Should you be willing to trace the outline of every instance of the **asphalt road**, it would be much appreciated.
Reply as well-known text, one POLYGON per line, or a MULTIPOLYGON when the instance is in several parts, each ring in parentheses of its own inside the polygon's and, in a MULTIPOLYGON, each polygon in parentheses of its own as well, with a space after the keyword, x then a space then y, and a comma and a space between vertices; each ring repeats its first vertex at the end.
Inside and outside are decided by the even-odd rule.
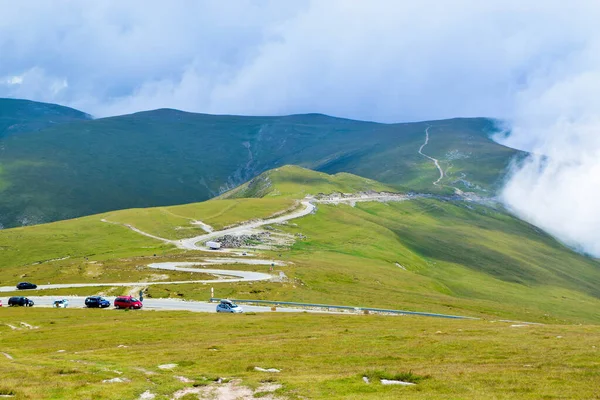
MULTIPOLYGON (((197 312, 216 312, 217 303, 193 301, 186 301, 175 299, 155 299, 145 298, 143 302, 145 310, 181 310, 197 312)), ((84 302, 86 297, 76 296, 30 296, 36 291, 32 290, 25 290, 22 294, 35 302, 34 307, 52 307, 55 300, 64 299, 68 299, 69 303, 68 308, 85 308, 84 302)), ((270 307, 260 306, 242 305, 244 312, 273 312, 270 307)), ((277 307, 276 312, 304 312, 323 313, 324 311, 277 307)), ((115 297, 104 297, 111 302, 111 307, 101 310, 114 310, 113 304, 115 297)), ((8 298, 0 298, 6 307, 8 303, 8 298)))
MULTIPOLYGON (((109 282, 56 284, 38 285, 37 290, 50 289, 56 289, 111 286, 112 287, 133 287, 155 285, 198 283, 200 284, 207 283, 223 283, 253 281, 270 280, 273 276, 265 273, 246 271, 199 268, 190 268, 191 266, 203 264, 200 262, 166 262, 164 263, 156 263, 147 265, 149 268, 174 271, 193 272, 215 275, 217 279, 203 280, 175 281, 130 282, 123 282, 113 283, 109 282)), ((238 263, 259 264, 271 264, 270 260, 237 260, 238 263)), ((17 290, 15 286, 1 286, 0 292, 13 292, 17 290)), ((29 292, 25 289, 24 293, 29 292)))

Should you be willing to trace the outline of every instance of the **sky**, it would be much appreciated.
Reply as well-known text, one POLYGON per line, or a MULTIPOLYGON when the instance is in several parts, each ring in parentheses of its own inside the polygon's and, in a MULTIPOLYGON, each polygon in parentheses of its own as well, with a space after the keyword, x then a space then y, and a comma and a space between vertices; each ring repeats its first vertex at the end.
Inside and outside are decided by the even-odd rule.
POLYGON ((557 1, 401 0, 312 0, 152 1, 0 0, 0 97, 15 97, 62 104, 102 117, 164 107, 216 114, 271 115, 316 112, 357 119, 394 122, 476 116, 502 118, 511 134, 500 142, 535 153, 526 163, 513 167, 500 198, 513 212, 543 228, 561 240, 597 257, 600 252, 600 210, 596 204, 600 195, 600 3, 594 0, 557 1))

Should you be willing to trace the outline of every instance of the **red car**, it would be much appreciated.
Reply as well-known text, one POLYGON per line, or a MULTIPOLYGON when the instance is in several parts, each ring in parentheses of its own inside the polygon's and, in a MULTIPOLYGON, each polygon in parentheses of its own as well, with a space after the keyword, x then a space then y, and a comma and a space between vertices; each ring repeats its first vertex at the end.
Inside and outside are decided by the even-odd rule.
POLYGON ((135 298, 131 296, 119 296, 114 300, 114 304, 115 308, 120 309, 120 308, 127 309, 141 309, 143 305, 142 302, 135 298))

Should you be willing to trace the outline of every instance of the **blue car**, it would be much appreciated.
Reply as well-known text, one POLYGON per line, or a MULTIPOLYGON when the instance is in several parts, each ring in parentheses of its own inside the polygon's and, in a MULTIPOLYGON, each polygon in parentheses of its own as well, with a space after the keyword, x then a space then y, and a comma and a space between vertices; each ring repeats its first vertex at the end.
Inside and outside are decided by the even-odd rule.
POLYGON ((89 308, 105 308, 110 307, 111 303, 106 299, 100 296, 90 296, 85 299, 85 305, 89 308))

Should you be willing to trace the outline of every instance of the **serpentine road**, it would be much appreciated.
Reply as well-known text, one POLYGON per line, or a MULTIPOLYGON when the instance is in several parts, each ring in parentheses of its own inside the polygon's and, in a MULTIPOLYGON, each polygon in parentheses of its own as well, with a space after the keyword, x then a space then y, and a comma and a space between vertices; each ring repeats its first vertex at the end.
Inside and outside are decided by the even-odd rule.
MULTIPOLYGON (((217 279, 207 280, 132 282, 107 282, 56 284, 38 285, 37 290, 25 290, 19 292, 26 296, 39 290, 92 287, 136 287, 152 285, 187 284, 193 283, 204 284, 261 281, 273 279, 272 275, 260 272, 201 268, 194 268, 208 265, 225 264, 275 265, 282 266, 286 264, 278 261, 269 260, 234 258, 213 258, 195 262, 169 262, 148 264, 148 268, 184 272, 195 272, 214 275, 217 279)), ((240 234, 264 225, 282 223, 289 220, 302 217, 313 212, 316 207, 308 201, 301 201, 303 207, 290 213, 274 218, 249 222, 235 227, 213 232, 187 239, 179 240, 171 240, 159 237, 142 231, 128 224, 123 225, 140 234, 175 245, 179 248, 190 250, 207 250, 196 243, 202 242, 225 235, 240 234)), ((156 309, 182 310, 197 311, 215 311, 214 303, 183 301, 169 299, 145 299, 143 308, 156 309)), ((64 298, 70 299, 72 308, 73 303, 79 303, 83 306, 84 297, 70 296, 29 296, 37 305, 48 306, 52 305, 55 299, 64 298)), ((262 312, 271 311, 271 307, 249 306, 243 306, 246 311, 262 312)), ((15 286, 0 286, 0 292, 16 292, 15 286)), ((288 308, 277 308, 277 311, 292 312, 299 312, 304 310, 288 308)), ((117 224, 103 219, 102 222, 117 224)), ((0 299, 6 304, 8 299, 0 299)))
MULTIPOLYGON (((149 268, 184 272, 194 272, 208 274, 217 276, 217 279, 207 280, 166 281, 136 282, 132 282, 104 283, 100 282, 90 283, 78 283, 58 284, 38 285, 38 290, 49 289, 79 288, 88 287, 129 287, 155 285, 198 283, 244 282, 268 280, 274 278, 270 275, 265 273, 247 271, 195 268, 189 268, 189 266, 200 265, 200 262, 166 262, 164 263, 156 263, 147 265, 149 268)), ((0 292, 13 292, 16 290, 15 286, 1 286, 0 292)), ((271 261, 266 260, 249 260, 255 265, 260 264, 260 261, 264 261, 263 265, 270 265, 271 261)))
MULTIPOLYGON (((191 262, 166 262, 149 264, 147 267, 159 270, 166 270, 186 272, 195 272, 214 275, 217 279, 209 280, 130 282, 104 283, 79 283, 38 285, 37 290, 24 290, 18 292, 34 301, 36 306, 51 307, 56 299, 69 299, 69 308, 75 308, 84 307, 85 297, 77 296, 29 296, 39 290, 91 287, 138 287, 152 285, 185 284, 193 283, 204 284, 261 281, 270 280, 275 277, 266 273, 247 271, 203 268, 207 266, 229 264, 272 265, 285 266, 281 261, 246 258, 230 258, 220 257, 191 262)), ((304 207, 279 217, 249 222, 235 227, 213 232, 187 239, 179 240, 171 240, 159 237, 142 231, 128 224, 120 224, 102 219, 103 222, 121 225, 141 234, 176 246, 183 249, 206 251, 206 247, 199 247, 197 243, 228 234, 241 234, 264 225, 282 223, 289 220, 305 216, 315 211, 316 207, 310 201, 328 203, 375 201, 402 201, 409 200, 409 196, 400 195, 380 194, 320 201, 313 199, 300 202, 304 207)), ((144 309, 157 310, 183 310, 201 312, 215 312, 216 308, 214 303, 196 301, 186 301, 177 299, 145 298, 144 303, 144 309)), ((317 310, 317 305, 312 305, 316 308, 303 309, 284 307, 277 307, 276 312, 340 313, 339 306, 322 306, 317 310), (337 308, 337 311, 329 311, 328 308, 337 308)), ((272 307, 243 305, 245 312, 273 312, 272 307)), ((469 318, 471 317, 454 316, 416 312, 409 312, 397 310, 396 314, 401 313, 452 318, 469 318)), ((2 286, 0 292, 16 292, 15 286, 2 286)), ((6 306, 8 298, 0 298, 6 306)), ((107 297, 109 301, 114 302, 114 297, 107 297)))
POLYGON ((440 174, 439 178, 435 181, 434 180, 433 185, 438 185, 440 181, 444 178, 444 172, 439 163, 439 160, 427 155, 422 152, 423 148, 429 143, 429 128, 431 127, 427 127, 425 131, 426 136, 425 141, 420 147, 418 151, 418 153, 434 162, 434 163, 440 174))

